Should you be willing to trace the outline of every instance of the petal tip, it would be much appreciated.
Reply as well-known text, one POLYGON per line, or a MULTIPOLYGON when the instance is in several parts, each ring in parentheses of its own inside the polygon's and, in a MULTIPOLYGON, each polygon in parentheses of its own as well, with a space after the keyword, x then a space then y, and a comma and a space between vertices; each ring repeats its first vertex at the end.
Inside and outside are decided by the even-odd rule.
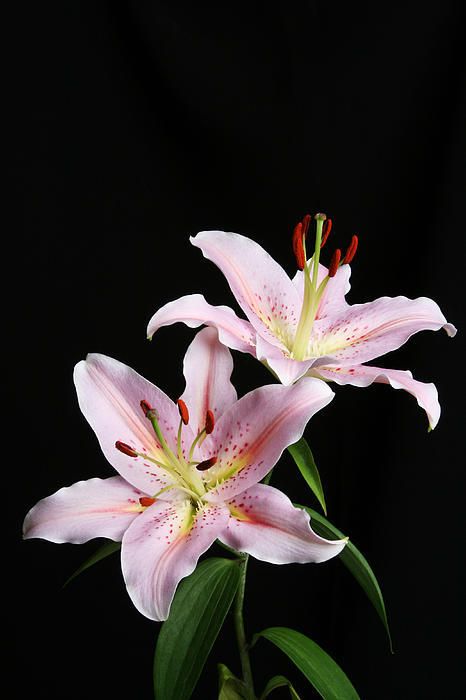
POLYGON ((443 324, 443 328, 446 332, 448 336, 454 338, 457 333, 457 329, 454 325, 450 323, 443 324))

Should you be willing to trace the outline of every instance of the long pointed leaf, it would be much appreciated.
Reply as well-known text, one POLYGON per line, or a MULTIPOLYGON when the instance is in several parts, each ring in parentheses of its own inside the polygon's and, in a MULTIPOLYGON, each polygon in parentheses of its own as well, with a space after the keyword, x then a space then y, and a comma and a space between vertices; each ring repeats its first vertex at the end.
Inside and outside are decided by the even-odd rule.
POLYGON ((280 687, 287 686, 289 690, 292 700, 301 700, 298 694, 289 680, 283 676, 279 675, 275 676, 269 680, 263 692, 260 697, 260 700, 264 700, 269 696, 271 692, 280 687))
MULTIPOLYGON (((350 540, 342 551, 339 556, 341 560, 351 573, 364 591, 375 609, 384 626, 387 633, 391 652, 393 653, 392 641, 387 616, 385 605, 381 589, 371 567, 363 555, 350 540)), ((340 539, 345 536, 343 533, 319 513, 308 507, 299 505, 298 507, 304 508, 311 515, 313 528, 319 535, 330 539, 334 537, 340 539)))
POLYGON ((240 571, 238 561, 221 558, 210 558, 201 563, 191 575, 182 581, 175 596, 168 619, 162 625, 157 642, 154 663, 154 687, 156 700, 189 700, 233 600, 239 583, 240 571))
POLYGON ((282 627, 274 627, 264 630, 253 638, 264 637, 274 644, 290 658, 321 696, 325 700, 359 700, 359 696, 347 676, 334 660, 319 646, 303 634, 293 629, 282 627))
POLYGON ((319 473, 311 450, 306 440, 302 437, 299 441, 289 446, 288 450, 292 456, 302 475, 319 502, 325 514, 327 514, 326 504, 322 485, 319 473))
POLYGON ((121 548, 121 543, 110 540, 104 544, 90 557, 67 579, 63 585, 63 588, 68 585, 71 581, 84 571, 121 548))

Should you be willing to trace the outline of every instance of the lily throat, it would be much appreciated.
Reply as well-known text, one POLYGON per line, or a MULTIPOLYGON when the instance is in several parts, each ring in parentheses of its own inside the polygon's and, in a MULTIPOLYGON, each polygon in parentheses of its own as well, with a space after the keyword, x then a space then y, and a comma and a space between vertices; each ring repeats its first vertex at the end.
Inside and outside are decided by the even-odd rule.
POLYGON ((177 403, 180 415, 180 421, 177 434, 176 449, 170 447, 160 427, 157 411, 145 400, 140 401, 141 408, 145 416, 150 422, 154 431, 160 452, 155 456, 146 451, 141 452, 121 441, 116 441, 115 446, 119 451, 131 457, 136 458, 140 457, 162 468, 171 478, 171 482, 159 491, 151 496, 140 499, 140 505, 143 510, 153 503, 161 494, 173 489, 182 490, 196 507, 202 506, 203 498, 208 490, 207 479, 204 475, 205 471, 215 464, 217 458, 213 457, 208 459, 198 460, 195 457, 196 448, 200 446, 207 435, 213 431, 215 423, 213 411, 208 410, 205 419, 205 425, 203 429, 198 431, 188 450, 184 446, 182 438, 183 427, 189 424, 189 411, 183 400, 179 399, 177 403))

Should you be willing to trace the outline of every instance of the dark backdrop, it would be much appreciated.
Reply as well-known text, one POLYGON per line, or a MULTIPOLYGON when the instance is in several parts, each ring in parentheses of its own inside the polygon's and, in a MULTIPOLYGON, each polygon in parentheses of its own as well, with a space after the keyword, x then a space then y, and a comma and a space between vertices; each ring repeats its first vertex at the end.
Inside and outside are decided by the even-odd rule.
MULTIPOLYGON (((193 332, 180 324, 160 331, 151 344, 145 340, 146 323, 159 305, 186 293, 203 292, 211 303, 235 305, 222 274, 188 243, 188 236, 208 227, 242 232, 260 242, 293 275, 295 267, 290 244, 291 228, 307 212, 324 211, 334 219, 334 244, 344 246, 357 231, 361 248, 353 266, 351 304, 384 295, 429 296, 437 301, 450 321, 462 327, 464 260, 464 21, 461 2, 416 3, 186 3, 146 1, 19 4, 11 63, 13 127, 6 137, 14 149, 14 225, 3 259, 10 359, 6 363, 8 413, 13 420, 4 439, 4 470, 12 479, 4 494, 13 558, 5 559, 7 641, 14 654, 14 697, 80 698, 151 697, 151 662, 158 626, 137 614, 125 592, 116 554, 61 590, 64 580, 95 548, 93 541, 81 547, 19 540, 23 515, 38 499, 75 480, 113 474, 77 406, 72 380, 73 365, 91 351, 107 353, 129 364, 177 399, 183 388, 181 362, 193 332)), ((311 422, 306 433, 315 452, 326 490, 330 519, 354 540, 370 561, 384 591, 396 653, 391 656, 383 628, 366 598, 338 560, 322 565, 276 567, 252 560, 246 602, 248 632, 272 625, 296 627, 322 645, 342 665, 365 700, 461 698, 464 693, 460 568, 464 553, 463 506, 462 361, 461 334, 453 341, 441 332, 419 334, 379 364, 413 371, 419 380, 436 381, 444 414, 437 429, 428 435, 425 416, 411 396, 383 386, 337 388, 334 402, 311 422)), ((264 640, 252 653, 258 688, 276 671, 290 675, 304 698, 314 697, 298 672, 264 640)), ((240 671, 229 620, 194 697, 215 698, 215 663, 219 660, 240 671)), ((250 358, 235 352, 234 381, 241 394, 271 377, 250 358)), ((274 480, 296 500, 314 502, 286 457, 274 480)))

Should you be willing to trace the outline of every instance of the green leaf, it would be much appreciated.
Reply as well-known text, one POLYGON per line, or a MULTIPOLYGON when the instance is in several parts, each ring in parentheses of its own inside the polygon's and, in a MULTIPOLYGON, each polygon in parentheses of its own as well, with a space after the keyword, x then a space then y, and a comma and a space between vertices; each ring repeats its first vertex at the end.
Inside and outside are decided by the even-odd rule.
POLYGON ((238 586, 240 575, 239 560, 220 558, 209 558, 200 564, 192 574, 181 582, 172 604, 169 617, 162 626, 158 637, 154 662, 154 687, 156 700, 186 700, 190 698, 201 672, 234 598, 238 586))
POLYGON ((265 700, 265 698, 269 696, 271 692, 280 687, 287 686, 290 692, 290 697, 294 700, 300 700, 300 698, 290 681, 283 676, 279 675, 269 680, 263 692, 260 697, 260 700, 265 700))
POLYGON ((219 693, 218 700, 244 700, 245 696, 244 689, 244 683, 239 679, 223 664, 218 664, 219 680, 219 693))
POLYGON ((302 475, 319 502, 325 514, 327 514, 326 504, 320 477, 312 452, 305 438, 301 438, 299 441, 289 446, 288 450, 292 456, 302 475))
POLYGON ((323 649, 305 635, 292 629, 283 627, 274 627, 264 630, 254 637, 254 641, 259 637, 264 637, 274 644, 290 658, 321 696, 325 700, 359 700, 359 696, 346 675, 338 665, 323 649))
POLYGON ((104 544, 90 557, 67 579, 63 585, 63 588, 67 586, 71 581, 84 571, 121 548, 121 543, 110 540, 104 544))
MULTIPOLYGON (((382 593, 377 580, 368 562, 361 552, 349 541, 339 556, 344 564, 348 569, 362 588, 371 602, 383 624, 387 633, 391 652, 393 654, 393 648, 386 610, 382 593)), ((316 533, 328 539, 340 539, 346 536, 344 534, 319 513, 308 507, 295 504, 299 507, 303 508, 310 514, 312 521, 312 526, 316 533)))

